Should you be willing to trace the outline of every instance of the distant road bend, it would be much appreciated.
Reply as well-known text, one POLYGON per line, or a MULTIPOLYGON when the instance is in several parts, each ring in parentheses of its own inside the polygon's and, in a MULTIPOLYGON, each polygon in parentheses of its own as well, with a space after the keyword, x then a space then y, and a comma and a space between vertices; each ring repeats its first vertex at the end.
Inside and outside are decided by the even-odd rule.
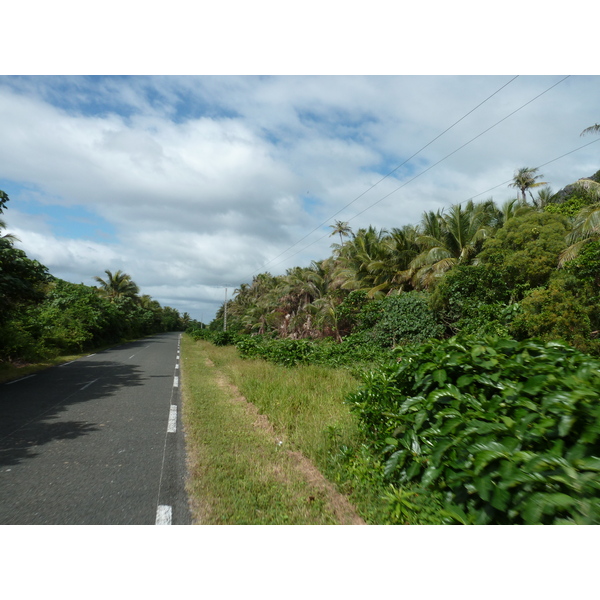
POLYGON ((181 421, 179 382, 179 333, 166 333, 119 346, 0 386, 0 524, 190 524, 191 520, 185 488, 185 452, 181 421))

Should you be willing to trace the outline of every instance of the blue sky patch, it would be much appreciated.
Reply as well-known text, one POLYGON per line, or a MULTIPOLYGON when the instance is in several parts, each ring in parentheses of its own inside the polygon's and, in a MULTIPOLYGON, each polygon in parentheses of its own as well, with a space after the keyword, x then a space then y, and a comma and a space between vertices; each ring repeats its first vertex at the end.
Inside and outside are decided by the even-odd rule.
POLYGON ((49 227, 54 235, 71 239, 83 239, 106 243, 115 242, 116 230, 109 222, 82 205, 66 206, 53 202, 38 189, 34 186, 23 185, 4 179, 0 179, 0 188, 8 194, 10 200, 7 204, 3 217, 10 224, 10 209, 18 210, 21 214, 42 217, 49 227))

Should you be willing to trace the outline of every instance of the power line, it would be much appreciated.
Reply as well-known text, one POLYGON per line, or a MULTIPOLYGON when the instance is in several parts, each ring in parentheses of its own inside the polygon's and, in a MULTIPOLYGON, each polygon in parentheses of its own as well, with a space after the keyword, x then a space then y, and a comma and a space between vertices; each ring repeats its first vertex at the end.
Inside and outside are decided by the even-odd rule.
POLYGON ((488 128, 441 159, 410 179, 394 190, 378 200, 357 214, 352 217, 349 221, 359 216, 380 202, 407 185, 445 160, 471 143, 522 109, 570 77, 571 76, 567 76, 562 79, 518 108, 504 117, 488 128))
MULTIPOLYGON (((600 139, 598 139, 583 145, 568 152, 536 167, 533 169, 538 169, 544 166, 556 161, 585 147, 595 143, 600 142, 600 139)), ((471 197, 471 199, 475 198, 501 186, 508 184, 514 180, 512 178, 508 180, 471 197)), ((289 258, 293 257, 320 241, 329 236, 329 234, 326 234, 300 250, 296 253, 288 257, 289 258)), ((355 215, 354 218, 359 215, 355 215)))
MULTIPOLYGON (((599 139, 590 142, 572 150, 562 155, 533 168, 536 170, 541 168, 575 152, 592 144, 596 143, 600 141, 599 139)), ((477 194, 469 198, 472 199, 487 193, 497 188, 510 183, 514 180, 510 179, 504 182, 477 194)))
MULTIPOLYGON (((595 140, 568 152, 536 167, 533 169, 538 169, 546 165, 556 161, 585 147, 595 143, 600 142, 600 138, 599 140, 595 140)), ((286 260, 295 256, 320 241, 329 236, 331 234, 326 234, 319 238, 310 244, 306 246, 297 252, 293 254, 286 258, 286 260)), ((510 179, 489 189, 485 191, 475 195, 471 197, 471 199, 486 193, 492 190, 507 184, 514 180, 510 179)), ((355 215, 354 218, 359 215, 355 215)))
MULTIPOLYGON (((570 77, 566 76, 515 110, 510 113, 482 132, 447 155, 419 173, 366 208, 349 219, 349 222, 362 214, 401 189, 448 158, 486 133, 552 89, 570 77)), ((563 157, 600 140, 595 140, 547 162, 535 168, 540 168, 563 157)), ((288 257, 285 260, 292 258, 331 234, 327 233, 288 257)), ((512 179, 493 187, 489 190, 494 189, 512 181, 512 179)), ((279 257, 299 243, 299 241, 278 256, 279 257)), ((323 225, 322 224, 307 235, 303 240, 323 225)), ((487 192, 481 192, 478 196, 487 192)), ((282 261, 275 264, 281 264, 282 261)))
POLYGON ((411 160, 455 126, 501 91, 519 77, 518 75, 513 77, 485 99, 452 124, 395 168, 368 188, 358 196, 331 216, 325 221, 319 225, 291 246, 256 270, 252 274, 260 271, 314 233, 355 202, 411 160))

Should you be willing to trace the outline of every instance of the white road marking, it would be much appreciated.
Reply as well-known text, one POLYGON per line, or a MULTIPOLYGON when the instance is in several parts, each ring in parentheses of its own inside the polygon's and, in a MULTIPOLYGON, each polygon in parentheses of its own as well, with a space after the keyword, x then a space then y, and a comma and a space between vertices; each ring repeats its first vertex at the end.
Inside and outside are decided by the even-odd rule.
POLYGON ((96 353, 92 353, 94 354, 87 355, 87 357, 91 357, 96 355, 96 353))
POLYGON ((179 369, 179 363, 176 363, 175 368, 176 370, 179 369))
POLYGON ((177 427, 177 405, 171 405, 170 408, 168 423, 167 433, 176 433, 177 427))
POLYGON ((178 388, 179 386, 179 377, 175 376, 174 379, 173 386, 174 388, 178 388))
POLYGON ((85 390, 85 389, 95 382, 98 381, 98 378, 94 380, 90 382, 89 382, 83 386, 80 390, 81 391, 85 390))
POLYGON ((61 367, 71 364, 75 362, 75 360, 71 361, 64 363, 58 366, 61 367))
POLYGON ((30 378, 35 376, 35 374, 11 381, 6 383, 6 385, 10 385, 30 378))
POLYGON ((168 505, 160 505, 157 507, 156 520, 156 525, 172 525, 172 507, 168 505))

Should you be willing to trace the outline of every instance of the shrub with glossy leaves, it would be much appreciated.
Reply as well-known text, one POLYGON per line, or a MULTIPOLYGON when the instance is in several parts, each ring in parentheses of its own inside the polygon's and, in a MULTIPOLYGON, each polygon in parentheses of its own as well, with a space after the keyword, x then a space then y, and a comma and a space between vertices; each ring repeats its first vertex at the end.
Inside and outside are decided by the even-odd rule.
POLYGON ((390 296, 381 301, 382 313, 380 318, 373 328, 372 335, 375 342, 382 347, 389 347, 409 343, 422 342, 431 338, 441 337, 445 331, 443 325, 437 321, 436 317, 429 306, 428 294, 420 292, 408 292, 394 296, 390 296))
POLYGON ((385 472, 391 484, 418 486, 426 493, 445 493, 445 517, 461 523, 498 524, 570 523, 585 524, 600 523, 600 404, 597 399, 600 386, 600 361, 562 344, 494 338, 480 339, 464 336, 444 341, 397 349, 397 360, 365 376, 363 389, 348 398, 376 452, 385 463, 385 472))

